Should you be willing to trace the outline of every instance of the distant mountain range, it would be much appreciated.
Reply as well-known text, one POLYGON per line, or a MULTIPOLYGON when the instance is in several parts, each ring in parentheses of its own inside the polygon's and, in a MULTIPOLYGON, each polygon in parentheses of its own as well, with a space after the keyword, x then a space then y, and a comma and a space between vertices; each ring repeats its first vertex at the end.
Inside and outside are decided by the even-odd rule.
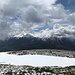
POLYGON ((30 35, 26 35, 28 36, 18 38, 16 37, 11 38, 4 40, 5 41, 0 40, 0 51, 11 51, 20 50, 24 50, 37 49, 58 49, 71 50, 75 50, 75 39, 65 38, 56 38, 56 37, 42 38, 34 37, 30 35))

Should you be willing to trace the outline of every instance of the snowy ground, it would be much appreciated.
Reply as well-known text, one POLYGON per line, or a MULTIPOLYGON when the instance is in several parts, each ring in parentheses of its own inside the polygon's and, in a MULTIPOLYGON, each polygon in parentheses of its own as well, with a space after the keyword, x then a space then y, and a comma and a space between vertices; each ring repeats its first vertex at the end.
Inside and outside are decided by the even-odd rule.
POLYGON ((19 55, 21 56, 17 55, 10 54, 4 53, 0 53, 0 64, 6 64, 19 65, 24 65, 37 66, 41 67, 44 66, 63 66, 61 67, 68 66, 75 65, 75 58, 59 57, 53 56, 37 55, 19 55))

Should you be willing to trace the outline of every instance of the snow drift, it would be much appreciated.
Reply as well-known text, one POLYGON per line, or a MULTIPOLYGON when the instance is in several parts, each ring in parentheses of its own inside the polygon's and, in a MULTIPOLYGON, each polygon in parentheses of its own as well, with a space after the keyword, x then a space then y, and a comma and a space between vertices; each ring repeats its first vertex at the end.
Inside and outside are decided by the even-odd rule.
POLYGON ((75 58, 59 57, 53 56, 37 55, 19 55, 21 56, 17 55, 13 55, 5 53, 0 53, 0 63, 2 64, 6 64, 19 65, 24 65, 37 66, 41 67, 44 66, 62 66, 63 67, 68 66, 75 65, 75 58))

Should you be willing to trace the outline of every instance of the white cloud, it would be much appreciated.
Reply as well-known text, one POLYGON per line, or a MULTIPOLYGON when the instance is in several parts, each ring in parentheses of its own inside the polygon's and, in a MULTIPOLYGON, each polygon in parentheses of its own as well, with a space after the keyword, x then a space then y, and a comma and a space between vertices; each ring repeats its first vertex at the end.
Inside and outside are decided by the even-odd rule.
POLYGON ((66 12, 63 6, 64 5, 59 4, 57 5, 53 5, 50 10, 50 16, 56 19, 60 19, 65 17, 63 16, 66 16, 66 12))
POLYGON ((36 0, 41 4, 49 7, 50 6, 55 3, 56 0, 36 0))
POLYGON ((74 36, 75 31, 74 30, 75 27, 73 26, 71 26, 75 24, 75 13, 70 13, 66 10, 65 10, 63 5, 59 4, 55 5, 51 5, 54 4, 56 0, 2 0, 0 3, 0 21, 1 19, 0 24, 0 36, 3 36, 1 37, 0 38, 4 37, 17 36, 22 36, 26 34, 26 33, 37 33, 35 34, 36 37, 36 34, 38 33, 38 36, 60 36, 60 37, 64 36, 69 37, 70 35, 74 36), (40 32, 35 32, 34 30, 38 29, 39 28, 40 28, 40 32), (65 22, 65 27, 63 27, 63 25, 65 22), (13 18, 13 20, 9 19, 12 18, 13 18), (45 25, 47 25, 46 29, 45 26, 45 25), (43 26, 45 27, 41 27, 41 25, 43 26), (53 28, 53 29, 50 28, 54 27, 53 28), (55 25, 56 23, 56 27, 55 25), (72 25, 70 25, 71 23, 72 25), (66 26, 67 24, 67 28, 66 26), (45 29, 42 29, 43 28, 45 29))
POLYGON ((44 38, 48 37, 46 38, 50 37, 54 37, 63 38, 64 37, 74 39, 75 35, 75 26, 72 26, 70 25, 66 27, 59 25, 54 25, 53 29, 52 30, 46 29, 36 33, 35 34, 36 37, 44 38))

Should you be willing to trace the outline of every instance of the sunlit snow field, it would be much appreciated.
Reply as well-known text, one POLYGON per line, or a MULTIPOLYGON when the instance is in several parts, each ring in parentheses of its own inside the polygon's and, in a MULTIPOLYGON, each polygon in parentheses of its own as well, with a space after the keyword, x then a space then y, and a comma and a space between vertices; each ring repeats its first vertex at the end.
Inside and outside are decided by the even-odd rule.
POLYGON ((6 64, 19 65, 24 65, 37 66, 41 67, 44 66, 63 66, 61 67, 68 66, 75 65, 75 58, 59 57, 53 56, 37 55, 19 55, 21 56, 17 55, 13 55, 5 53, 0 53, 0 64, 6 64))

